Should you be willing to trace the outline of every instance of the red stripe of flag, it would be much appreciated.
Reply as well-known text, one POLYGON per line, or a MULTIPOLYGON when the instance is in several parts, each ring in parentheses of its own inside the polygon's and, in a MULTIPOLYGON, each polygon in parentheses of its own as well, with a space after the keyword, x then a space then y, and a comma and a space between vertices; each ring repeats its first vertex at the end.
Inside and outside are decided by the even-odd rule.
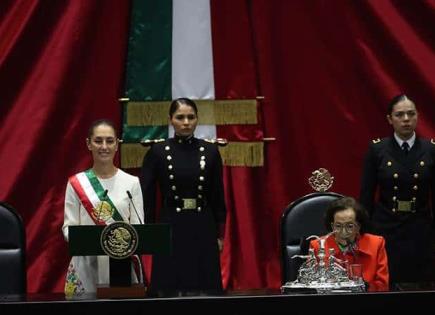
POLYGON ((96 224, 98 224, 94 216, 94 212, 93 211, 94 207, 93 205, 87 196, 76 175, 75 175, 69 178, 69 180, 73 188, 76 192, 76 193, 79 197, 84 207, 92 219, 95 223, 96 224))

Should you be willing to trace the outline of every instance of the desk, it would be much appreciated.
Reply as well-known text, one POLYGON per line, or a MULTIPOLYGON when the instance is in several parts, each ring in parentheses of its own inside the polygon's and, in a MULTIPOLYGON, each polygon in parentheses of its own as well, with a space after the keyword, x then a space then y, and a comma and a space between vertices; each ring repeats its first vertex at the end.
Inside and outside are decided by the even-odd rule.
POLYGON ((0 296, 0 314, 18 314, 22 312, 26 314, 73 314, 78 315, 94 314, 148 314, 187 314, 191 315, 198 314, 205 315, 218 314, 222 315, 243 314, 318 314, 349 314, 376 314, 383 309, 390 312, 394 309, 407 310, 421 311, 435 308, 435 291, 431 290, 372 293, 308 294, 282 294, 277 290, 254 290, 250 291, 232 291, 219 295, 212 295, 151 297, 136 299, 97 299, 92 294, 76 300, 66 300, 62 294, 31 294, 24 296, 0 296), (338 311, 343 307, 342 312, 338 311))

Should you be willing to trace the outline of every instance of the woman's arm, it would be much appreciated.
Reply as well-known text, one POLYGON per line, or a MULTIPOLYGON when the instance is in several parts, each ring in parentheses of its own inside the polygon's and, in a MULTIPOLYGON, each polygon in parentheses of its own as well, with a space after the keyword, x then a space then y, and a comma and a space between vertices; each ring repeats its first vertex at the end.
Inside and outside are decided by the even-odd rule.
POLYGON ((365 207, 371 217, 374 208, 376 187, 377 187, 377 161, 376 154, 372 143, 369 148, 365 156, 362 171, 360 191, 360 200, 361 204, 365 207))
POLYGON ((64 222, 62 228, 62 230, 65 240, 68 241, 68 227, 71 225, 80 225, 80 212, 81 204, 79 199, 71 185, 68 180, 65 194, 64 211, 64 222))
POLYGON ((140 182, 142 194, 142 198, 144 215, 144 221, 148 223, 155 223, 156 194, 156 192, 158 165, 158 156, 154 152, 154 148, 155 147, 151 146, 144 158, 142 167, 141 171, 140 182))
POLYGON ((377 263, 376 273, 374 278, 373 285, 374 287, 372 291, 389 291, 389 277, 388 262, 387 255, 385 247, 385 239, 381 236, 381 241, 378 248, 377 263))
POLYGON ((143 200, 143 196, 140 183, 138 178, 136 178, 136 180, 133 186, 131 191, 132 199, 132 203, 134 204, 135 208, 136 211, 132 211, 132 214, 131 223, 135 224, 139 224, 144 223, 144 213, 143 200))

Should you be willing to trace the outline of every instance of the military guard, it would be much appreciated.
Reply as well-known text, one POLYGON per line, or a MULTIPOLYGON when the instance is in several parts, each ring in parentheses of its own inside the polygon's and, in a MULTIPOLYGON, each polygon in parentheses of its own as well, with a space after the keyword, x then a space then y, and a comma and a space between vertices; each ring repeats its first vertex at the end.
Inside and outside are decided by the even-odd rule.
POLYGON ((435 194, 435 145, 433 140, 426 140, 416 135, 415 131, 418 115, 415 104, 405 95, 399 95, 392 99, 388 108, 387 119, 394 129, 394 136, 386 138, 372 140, 365 158, 361 184, 360 201, 369 211, 375 232, 385 237, 389 264, 391 282, 394 287, 397 283, 425 281, 429 280, 429 272, 432 267, 432 247, 433 209, 435 194))
POLYGON ((173 101, 170 107, 169 120, 174 128, 175 133, 174 137, 161 141, 149 141, 150 147, 144 159, 141 175, 141 182, 144 195, 145 218, 147 222, 171 223, 173 244, 171 256, 154 255, 153 260, 150 291, 155 294, 174 292, 178 293, 207 291, 212 292, 222 292, 222 284, 219 253, 222 243, 226 211, 224 199, 222 172, 222 162, 218 147, 218 141, 208 141, 196 138, 193 134, 197 124, 197 109, 195 104, 191 99, 182 98, 173 101), (158 186, 161 198, 160 203, 156 201, 156 190, 158 186), (156 212, 158 203, 162 206, 156 212))

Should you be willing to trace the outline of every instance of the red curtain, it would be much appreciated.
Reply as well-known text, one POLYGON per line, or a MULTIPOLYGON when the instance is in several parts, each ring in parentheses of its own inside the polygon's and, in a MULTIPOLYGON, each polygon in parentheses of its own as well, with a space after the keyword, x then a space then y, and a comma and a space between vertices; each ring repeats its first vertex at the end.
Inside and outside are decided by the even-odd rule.
POLYGON ((265 167, 256 169, 244 168, 226 169, 229 213, 226 255, 225 274, 228 286, 233 288, 280 287, 280 244, 279 225, 281 213, 288 203, 312 191, 307 179, 316 168, 326 167, 336 179, 332 190, 357 197, 359 192, 359 181, 363 154, 370 140, 374 138, 387 136, 392 132, 386 120, 386 105, 389 99, 400 92, 405 92, 416 101, 420 114, 418 133, 424 136, 434 136, 435 95, 434 14, 435 2, 385 1, 241 1, 212 1, 212 10, 216 97, 251 97, 262 94, 266 98, 261 104, 265 136, 277 137, 277 141, 265 145, 265 167))
POLYGON ((89 167, 91 162, 85 143, 88 127, 93 120, 103 117, 114 120, 119 126, 121 110, 117 100, 121 92, 129 18, 129 3, 125 1, 108 0, 42 1, 22 0, 0 1, 0 138, 2 142, 0 148, 0 199, 14 206, 22 216, 26 225, 27 241, 28 291, 34 292, 62 291, 64 277, 69 259, 66 244, 61 233, 64 194, 68 177, 74 173, 89 167))
MULTIPOLYGON (((223 263, 226 285, 230 288, 280 287, 279 222, 282 211, 288 203, 312 191, 307 181, 312 171, 320 167, 328 168, 335 178, 334 191, 354 196, 358 194, 362 157, 370 139, 389 135, 391 130, 385 119, 387 101, 396 93, 405 92, 415 100, 420 114, 417 133, 427 137, 435 137, 435 54, 435 1, 346 1, 214 0, 212 6, 216 91, 217 98, 266 96, 260 107, 265 136, 277 137, 276 141, 265 145, 265 166, 261 168, 225 168, 225 185, 229 214, 223 263)), ((68 176, 89 166, 90 161, 84 141, 89 123, 96 118, 107 117, 120 123, 120 106, 116 100, 121 93, 129 18, 129 3, 122 1, 104 1, 86 0, 48 2, 18 0, 0 2, 0 140, 0 200, 9 202, 21 213, 26 224, 28 255, 29 292, 61 291, 68 255, 60 230, 63 218, 63 195, 68 176)))

